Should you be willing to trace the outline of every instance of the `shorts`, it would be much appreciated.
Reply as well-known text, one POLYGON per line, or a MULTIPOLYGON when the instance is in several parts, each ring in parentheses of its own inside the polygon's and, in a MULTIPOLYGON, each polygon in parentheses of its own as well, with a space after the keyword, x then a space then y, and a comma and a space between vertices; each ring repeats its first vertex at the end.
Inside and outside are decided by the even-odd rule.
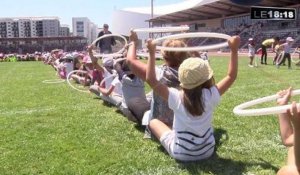
POLYGON ((173 155, 172 146, 174 142, 175 134, 175 132, 171 130, 172 131, 168 131, 164 133, 163 133, 160 139, 160 141, 162 145, 170 155, 173 155))
POLYGON ((115 106, 119 106, 121 105, 123 100, 122 96, 116 94, 112 94, 109 96, 107 96, 100 94, 100 98, 104 101, 111 104, 115 106))
POLYGON ((249 57, 254 57, 255 55, 255 53, 250 53, 249 51, 248 56, 249 57))
POLYGON ((171 130, 164 133, 162 135, 160 139, 160 141, 163 146, 171 157, 177 160, 186 162, 191 161, 195 161, 205 159, 211 157, 214 152, 214 144, 212 147, 208 148, 206 152, 205 153, 198 156, 192 156, 181 154, 176 154, 176 152, 181 152, 181 150, 175 150, 178 149, 178 146, 175 146, 175 131, 171 130))

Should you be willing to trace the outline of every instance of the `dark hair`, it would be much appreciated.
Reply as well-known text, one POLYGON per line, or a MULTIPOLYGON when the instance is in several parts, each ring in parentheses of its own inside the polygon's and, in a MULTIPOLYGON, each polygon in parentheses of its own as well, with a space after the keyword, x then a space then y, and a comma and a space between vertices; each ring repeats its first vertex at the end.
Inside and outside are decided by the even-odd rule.
POLYGON ((109 28, 108 24, 104 24, 103 27, 105 28, 109 28))
POLYGON ((280 41, 280 38, 278 37, 274 37, 274 40, 278 42, 280 41))
POLYGON ((183 87, 183 104, 186 109, 191 115, 195 116, 199 116, 203 114, 205 106, 204 105, 202 97, 202 90, 203 88, 210 89, 215 83, 215 81, 213 77, 212 78, 208 80, 202 84, 192 89, 184 89, 183 87))

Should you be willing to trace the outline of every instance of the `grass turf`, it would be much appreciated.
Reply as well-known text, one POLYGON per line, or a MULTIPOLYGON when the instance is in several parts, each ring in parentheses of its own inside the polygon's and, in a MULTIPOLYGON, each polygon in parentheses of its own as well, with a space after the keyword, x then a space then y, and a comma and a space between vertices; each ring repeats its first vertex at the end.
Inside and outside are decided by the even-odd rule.
MULTIPOLYGON (((135 174, 249 174, 266 175, 275 174, 278 169, 285 164, 287 151, 281 143, 277 118, 273 116, 255 117, 239 117, 232 114, 232 109, 240 103, 257 98, 274 94, 279 90, 292 85, 295 89, 299 88, 298 69, 288 70, 285 65, 278 70, 270 65, 250 69, 247 65, 248 59, 242 56, 239 63, 238 78, 235 83, 223 97, 220 104, 214 113, 214 126, 217 145, 217 152, 211 159, 192 163, 177 162, 168 156, 158 142, 143 139, 143 129, 128 121, 112 107, 106 105, 100 100, 91 94, 81 93, 70 88, 66 83, 56 84, 43 84, 42 81, 46 79, 56 79, 53 69, 38 62, 0 63, 0 174, 135 174)), ((217 81, 224 77, 227 71, 228 59, 221 57, 215 57, 210 60, 217 81)), ((263 104, 256 107, 273 106, 275 102, 263 104)))

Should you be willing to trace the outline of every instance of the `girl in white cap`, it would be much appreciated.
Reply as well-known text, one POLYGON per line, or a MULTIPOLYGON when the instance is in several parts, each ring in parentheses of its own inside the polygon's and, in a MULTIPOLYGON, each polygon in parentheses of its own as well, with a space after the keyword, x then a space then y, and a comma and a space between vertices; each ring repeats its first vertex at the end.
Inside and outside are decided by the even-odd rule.
POLYGON ((255 56, 255 46, 253 38, 249 38, 248 41, 249 41, 248 46, 248 56, 250 60, 249 64, 247 65, 250 67, 254 67, 253 64, 253 60, 255 56))
POLYGON ((279 46, 279 49, 283 49, 284 53, 284 55, 282 61, 281 61, 277 64, 277 68, 279 68, 279 66, 283 63, 285 63, 286 58, 288 61, 288 69, 291 69, 291 50, 292 44, 294 40, 292 37, 287 37, 286 41, 287 42, 279 46))
POLYGON ((160 82, 156 79, 155 64, 155 54, 156 46, 150 39, 148 42, 148 47, 150 56, 148 60, 146 75, 146 81, 156 93, 166 101, 168 102, 168 106, 174 111, 174 119, 172 129, 158 119, 152 119, 150 122, 149 128, 160 141, 172 158, 183 161, 194 161, 204 159, 209 157, 213 154, 215 145, 215 139, 213 134, 212 121, 212 115, 215 108, 218 104, 220 100, 220 96, 231 86, 237 77, 238 57, 238 49, 240 42, 240 38, 236 36, 231 38, 228 42, 231 49, 231 57, 228 69, 228 74, 217 84, 214 83, 213 72, 208 62, 198 58, 192 57, 185 60, 182 63, 179 67, 178 74, 181 90, 168 87, 160 82))

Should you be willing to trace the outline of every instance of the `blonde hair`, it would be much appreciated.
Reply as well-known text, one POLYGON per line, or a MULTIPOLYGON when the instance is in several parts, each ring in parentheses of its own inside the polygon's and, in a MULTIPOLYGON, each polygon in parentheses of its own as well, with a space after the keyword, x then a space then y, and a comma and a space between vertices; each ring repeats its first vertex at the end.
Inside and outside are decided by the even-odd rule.
MULTIPOLYGON (((162 49, 161 53, 166 62, 168 66, 173 67, 178 67, 183 61, 185 59, 188 57, 188 53, 186 52, 181 52, 167 51, 163 51, 162 49)), ((186 45, 184 41, 183 40, 179 40, 173 39, 175 40, 166 40, 163 42, 163 46, 166 47, 186 47, 186 45)))

